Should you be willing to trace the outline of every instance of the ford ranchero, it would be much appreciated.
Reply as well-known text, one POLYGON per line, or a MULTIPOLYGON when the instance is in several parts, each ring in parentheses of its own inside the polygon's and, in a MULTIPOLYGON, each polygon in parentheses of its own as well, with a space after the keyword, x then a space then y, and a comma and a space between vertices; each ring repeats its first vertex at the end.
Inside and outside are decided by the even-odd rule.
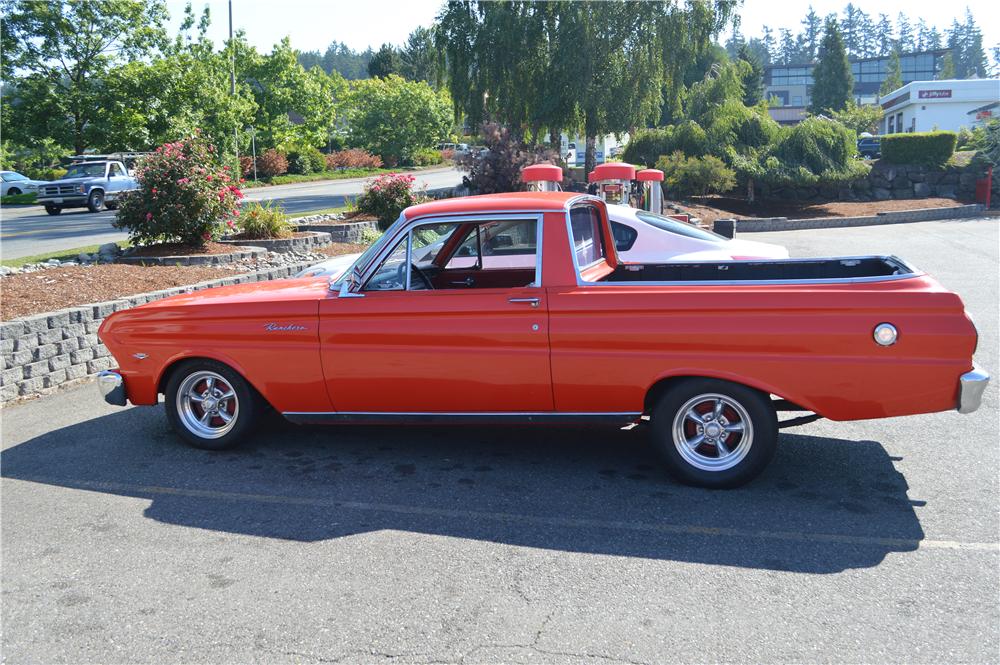
POLYGON ((164 299, 110 315, 99 332, 120 367, 100 375, 98 383, 108 403, 154 405, 163 393, 168 420, 181 437, 200 448, 225 449, 249 434, 262 410, 271 407, 293 423, 603 424, 621 426, 644 422, 668 469, 683 482, 709 487, 736 487, 758 475, 776 451, 779 428, 821 418, 842 421, 978 408, 990 376, 972 364, 978 334, 959 297, 897 257, 885 256, 650 264, 621 262, 601 199, 564 192, 531 192, 457 198, 413 206, 339 278, 310 277, 216 288, 164 299), (807 412, 779 423, 778 412, 807 412))

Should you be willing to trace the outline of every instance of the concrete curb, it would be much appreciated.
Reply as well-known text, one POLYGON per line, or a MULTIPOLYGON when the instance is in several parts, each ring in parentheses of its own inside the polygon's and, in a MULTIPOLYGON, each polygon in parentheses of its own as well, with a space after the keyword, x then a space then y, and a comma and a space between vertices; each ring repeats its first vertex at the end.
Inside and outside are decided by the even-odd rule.
POLYGON ((981 204, 973 204, 947 208, 931 208, 879 213, 873 216, 851 217, 830 217, 806 219, 769 218, 765 219, 737 219, 736 228, 737 233, 750 232, 762 232, 862 226, 905 223, 947 219, 955 219, 984 216, 986 207, 981 204))
POLYGON ((76 385, 94 377, 98 372, 114 367, 114 360, 97 336, 97 331, 104 318, 114 312, 183 293, 221 286, 285 278, 313 264, 309 261, 290 265, 131 296, 117 300, 83 305, 6 321, 0 324, 0 407, 54 392, 61 388, 76 385))

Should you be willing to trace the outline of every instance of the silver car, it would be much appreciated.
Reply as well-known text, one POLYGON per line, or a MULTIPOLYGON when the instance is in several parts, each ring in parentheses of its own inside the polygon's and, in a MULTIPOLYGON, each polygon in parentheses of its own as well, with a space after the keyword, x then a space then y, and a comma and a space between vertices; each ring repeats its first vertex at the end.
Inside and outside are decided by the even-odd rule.
POLYGON ((12 196, 21 194, 36 193, 39 185, 44 184, 44 181, 32 180, 21 174, 13 171, 0 171, 0 195, 5 196, 12 196))

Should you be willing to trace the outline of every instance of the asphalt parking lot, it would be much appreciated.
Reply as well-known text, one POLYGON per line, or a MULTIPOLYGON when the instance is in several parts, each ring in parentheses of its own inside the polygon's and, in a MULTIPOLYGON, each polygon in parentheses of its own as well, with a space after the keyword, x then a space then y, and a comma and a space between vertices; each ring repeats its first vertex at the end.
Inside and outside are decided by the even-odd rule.
MULTIPOLYGON (((976 414, 947 413, 854 423, 819 422, 783 432, 777 457, 760 479, 740 490, 715 492, 680 486, 663 475, 641 432, 598 429, 299 428, 268 422, 243 449, 215 454, 186 448, 169 431, 161 408, 110 408, 90 385, 2 410, 3 657, 11 663, 102 662, 419 662, 659 663, 670 662, 997 662, 1000 658, 1000 443, 996 384, 976 414)), ((978 364, 998 375, 998 218, 746 235, 787 245, 794 256, 897 253, 961 294, 981 330, 978 364)))

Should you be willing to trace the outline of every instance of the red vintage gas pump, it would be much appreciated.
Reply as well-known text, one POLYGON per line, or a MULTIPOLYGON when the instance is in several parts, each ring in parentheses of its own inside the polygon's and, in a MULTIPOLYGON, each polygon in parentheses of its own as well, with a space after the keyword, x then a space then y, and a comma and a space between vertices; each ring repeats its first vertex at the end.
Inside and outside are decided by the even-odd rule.
POLYGON ((656 169, 645 169, 638 172, 636 175, 641 191, 640 207, 644 210, 658 214, 663 214, 662 183, 664 179, 664 175, 663 171, 656 169))
POLYGON ((522 168, 522 180, 526 183, 528 191, 561 191, 561 184, 563 177, 562 169, 558 166, 550 164, 536 164, 522 168))
POLYGON ((636 171, 634 166, 622 163, 604 163, 596 167, 588 177, 588 180, 597 184, 597 193, 606 203, 628 205, 630 201, 632 182, 636 176, 636 171))

